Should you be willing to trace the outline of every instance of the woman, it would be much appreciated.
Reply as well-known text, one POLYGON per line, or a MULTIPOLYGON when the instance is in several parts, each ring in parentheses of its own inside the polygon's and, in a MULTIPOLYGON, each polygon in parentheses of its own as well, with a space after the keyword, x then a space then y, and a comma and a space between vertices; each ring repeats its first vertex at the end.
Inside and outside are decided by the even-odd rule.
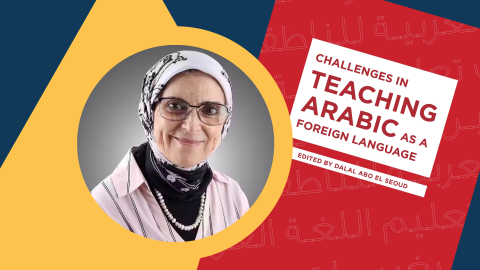
POLYGON ((228 227, 241 217, 250 208, 247 199, 237 182, 225 175, 210 168, 207 159, 214 151, 228 132, 232 109, 232 88, 228 75, 218 62, 206 54, 193 51, 180 51, 164 57, 151 68, 144 77, 139 108, 139 114, 148 141, 137 147, 132 147, 111 175, 104 180, 92 190, 92 195, 101 208, 115 221, 130 231, 145 237, 162 241, 177 242, 196 240, 212 235, 228 227))

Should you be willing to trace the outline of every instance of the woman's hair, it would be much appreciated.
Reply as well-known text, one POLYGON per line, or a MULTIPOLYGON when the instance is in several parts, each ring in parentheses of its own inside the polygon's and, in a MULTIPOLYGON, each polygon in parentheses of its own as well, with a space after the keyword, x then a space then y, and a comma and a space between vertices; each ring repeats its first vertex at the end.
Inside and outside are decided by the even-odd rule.
POLYGON ((209 75, 205 73, 204 72, 197 69, 189 69, 184 71, 179 73, 180 74, 188 75, 190 74, 194 75, 198 74, 202 74, 209 75))

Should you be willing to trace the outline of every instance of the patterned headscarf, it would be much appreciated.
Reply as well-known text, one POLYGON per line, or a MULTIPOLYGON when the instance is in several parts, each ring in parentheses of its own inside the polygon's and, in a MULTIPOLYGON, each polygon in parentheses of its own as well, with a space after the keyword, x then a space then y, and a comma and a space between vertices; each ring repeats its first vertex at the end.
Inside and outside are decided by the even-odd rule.
MULTIPOLYGON (((162 178, 170 184, 180 192, 186 192, 196 190, 199 184, 202 179, 197 179, 200 172, 210 169, 206 160, 190 168, 181 168, 170 161, 165 156, 160 150, 155 140, 154 133, 154 105, 159 99, 161 93, 170 79, 177 74, 184 71, 193 69, 198 70, 210 75, 217 80, 223 90, 226 100, 227 106, 232 112, 232 86, 228 75, 221 65, 213 58, 203 53, 194 51, 179 51, 165 56, 156 63, 145 75, 142 86, 142 91, 139 106, 139 115, 150 147, 154 155, 155 160, 154 165, 162 178)), ((223 126, 221 133, 222 140, 227 135, 231 120, 230 116, 223 126)))

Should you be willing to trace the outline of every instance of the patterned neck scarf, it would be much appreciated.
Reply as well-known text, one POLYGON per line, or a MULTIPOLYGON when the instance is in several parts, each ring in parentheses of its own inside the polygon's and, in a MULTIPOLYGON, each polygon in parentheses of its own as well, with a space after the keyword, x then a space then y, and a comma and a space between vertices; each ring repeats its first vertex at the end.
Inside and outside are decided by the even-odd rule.
MULTIPOLYGON (((210 75, 218 81, 224 92, 229 110, 232 111, 232 88, 230 80, 226 72, 218 62, 209 56, 203 53, 192 51, 180 51, 168 55, 159 60, 146 74, 143 81, 141 97, 139 105, 139 114, 152 154, 147 158, 146 162, 151 162, 152 166, 158 174, 159 178, 167 183, 181 194, 188 195, 194 194, 198 189, 205 177, 210 178, 205 180, 210 181, 213 174, 207 160, 202 161, 194 166, 189 168, 183 168, 171 162, 160 150, 157 144, 153 133, 154 127, 154 109, 153 105, 157 102, 166 84, 172 77, 181 72, 192 69, 199 70, 210 75)), ((222 127, 221 136, 222 140, 227 134, 230 124, 230 116, 222 127)))

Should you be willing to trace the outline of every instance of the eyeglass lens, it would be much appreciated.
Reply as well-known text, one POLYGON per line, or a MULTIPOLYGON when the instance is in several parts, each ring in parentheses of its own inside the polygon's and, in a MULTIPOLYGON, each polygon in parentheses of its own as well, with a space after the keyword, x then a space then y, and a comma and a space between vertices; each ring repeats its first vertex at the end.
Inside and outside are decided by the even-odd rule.
MULTIPOLYGON (((190 106, 187 102, 177 99, 164 99, 160 101, 160 113, 162 117, 168 120, 178 121, 183 120, 187 118, 192 108, 190 106)), ((208 125, 219 125, 224 123, 228 116, 228 110, 226 106, 220 104, 210 103, 205 103, 196 108, 199 117, 202 122, 208 125)))

